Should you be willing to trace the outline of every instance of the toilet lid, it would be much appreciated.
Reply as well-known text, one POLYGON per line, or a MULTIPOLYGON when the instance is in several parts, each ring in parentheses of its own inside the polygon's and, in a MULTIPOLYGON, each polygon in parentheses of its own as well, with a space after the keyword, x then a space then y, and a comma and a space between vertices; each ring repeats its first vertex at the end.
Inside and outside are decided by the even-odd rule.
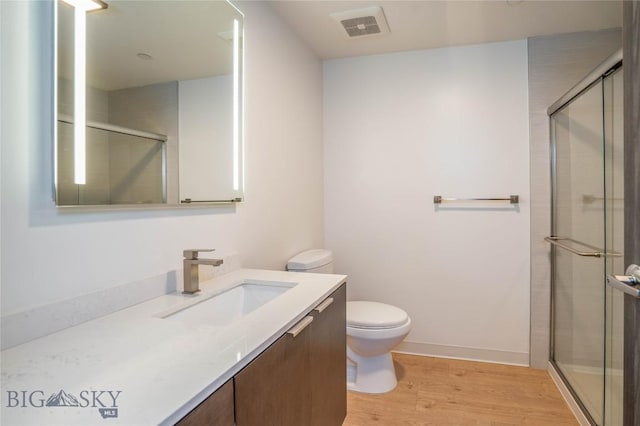
POLYGON ((363 328, 375 328, 377 329, 397 327, 405 324, 408 319, 407 313, 403 310, 394 306, 376 302, 364 301, 349 301, 347 305, 346 321, 348 327, 363 328))

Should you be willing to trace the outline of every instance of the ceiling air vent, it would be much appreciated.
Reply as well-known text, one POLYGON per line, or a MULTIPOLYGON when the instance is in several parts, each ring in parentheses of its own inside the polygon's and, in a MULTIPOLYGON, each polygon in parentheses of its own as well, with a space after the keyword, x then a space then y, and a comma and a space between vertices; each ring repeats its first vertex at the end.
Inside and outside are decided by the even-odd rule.
POLYGON ((380 35, 389 33, 389 28, 385 18, 381 7, 376 6, 361 9, 332 13, 330 16, 341 24, 347 33, 349 37, 356 37, 376 35, 380 35))

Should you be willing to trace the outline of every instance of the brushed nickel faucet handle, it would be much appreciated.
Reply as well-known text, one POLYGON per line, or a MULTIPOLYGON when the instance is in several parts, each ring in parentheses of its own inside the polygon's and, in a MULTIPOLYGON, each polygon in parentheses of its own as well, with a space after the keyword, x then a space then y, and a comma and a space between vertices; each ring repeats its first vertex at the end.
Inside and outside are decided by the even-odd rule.
POLYGON ((212 252, 216 249, 186 249, 188 250, 183 250, 183 255, 185 259, 193 260, 197 260, 198 258, 198 253, 201 252, 212 252))

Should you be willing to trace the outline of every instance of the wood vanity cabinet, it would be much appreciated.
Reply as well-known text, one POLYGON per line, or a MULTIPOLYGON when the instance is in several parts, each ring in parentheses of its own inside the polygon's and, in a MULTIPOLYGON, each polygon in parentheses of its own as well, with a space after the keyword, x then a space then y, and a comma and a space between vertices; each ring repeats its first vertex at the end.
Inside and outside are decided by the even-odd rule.
POLYGON ((340 426, 346 415, 346 285, 344 284, 240 371, 177 424, 181 426, 206 425, 221 426, 234 425, 243 426, 340 426))
POLYGON ((278 425, 283 426, 301 426, 306 424, 311 416, 310 404, 311 390, 306 379, 309 375, 310 370, 309 347, 310 327, 307 327, 296 336, 286 333, 242 370, 234 377, 236 413, 236 425, 241 426, 278 425))
POLYGON ((286 333, 234 377, 236 421, 237 426, 302 426, 306 425, 341 426, 346 414, 346 287, 344 284, 317 307, 323 311, 315 309, 290 330, 293 330, 310 316, 314 320, 296 336, 286 333))
POLYGON ((346 285, 343 285, 313 311, 312 336, 310 344, 311 374, 311 426, 325 426, 342 425, 347 412, 346 353, 346 285), (334 299, 332 303, 327 303, 330 299, 334 299))
POLYGON ((233 380, 231 379, 227 382, 176 424, 180 426, 234 426, 234 397, 233 380))

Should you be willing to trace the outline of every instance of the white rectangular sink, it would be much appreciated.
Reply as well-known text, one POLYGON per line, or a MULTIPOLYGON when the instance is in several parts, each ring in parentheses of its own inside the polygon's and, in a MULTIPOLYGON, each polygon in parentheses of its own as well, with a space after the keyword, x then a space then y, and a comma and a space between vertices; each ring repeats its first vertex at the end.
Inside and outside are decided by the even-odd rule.
POLYGON ((173 312, 163 315, 162 318, 191 324, 204 324, 214 326, 226 326, 252 312, 281 295, 296 285, 295 283, 268 281, 244 281, 221 293, 209 295, 201 294, 202 300, 173 312))

